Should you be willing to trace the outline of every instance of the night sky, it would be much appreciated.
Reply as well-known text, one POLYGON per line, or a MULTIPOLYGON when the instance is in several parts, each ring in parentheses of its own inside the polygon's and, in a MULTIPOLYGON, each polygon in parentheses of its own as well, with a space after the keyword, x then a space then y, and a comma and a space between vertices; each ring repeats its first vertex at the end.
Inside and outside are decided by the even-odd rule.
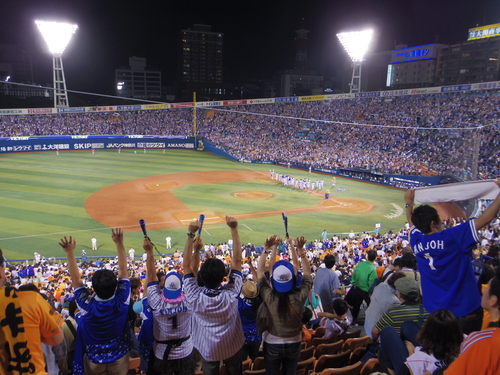
POLYGON ((35 19, 68 21, 78 24, 79 28, 63 56, 63 61, 68 89, 110 94, 114 92, 114 69, 120 66, 128 66, 128 56, 146 57, 148 65, 162 70, 163 84, 169 85, 175 77, 178 32, 197 23, 212 25, 212 31, 224 33, 224 49, 225 81, 236 82, 254 78, 271 78, 276 69, 293 69, 295 53, 295 30, 299 29, 303 17, 306 29, 310 30, 308 58, 311 68, 328 77, 338 73, 336 68, 345 61, 346 56, 336 37, 336 33, 371 26, 377 31, 371 51, 392 50, 397 42, 412 46, 437 42, 446 44, 464 41, 467 37, 467 30, 472 27, 500 22, 500 2, 491 0, 464 1, 460 0, 272 0, 236 1, 214 0, 210 1, 102 0, 1 0, 0 43, 16 44, 32 55, 39 63, 38 77, 39 83, 52 85, 51 59, 34 23, 35 19))

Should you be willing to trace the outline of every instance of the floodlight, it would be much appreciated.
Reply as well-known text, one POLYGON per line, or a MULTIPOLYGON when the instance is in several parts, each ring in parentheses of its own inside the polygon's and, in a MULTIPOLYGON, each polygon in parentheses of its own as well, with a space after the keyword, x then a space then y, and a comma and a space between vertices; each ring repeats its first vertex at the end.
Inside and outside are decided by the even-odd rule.
POLYGON ((53 70, 54 92, 54 107, 68 107, 69 104, 67 96, 66 85, 62 61, 62 55, 72 36, 79 26, 73 24, 56 22, 42 21, 34 21, 48 46, 49 50, 53 57, 53 70))
POLYGON ((77 30, 78 26, 76 25, 65 23, 42 21, 35 21, 38 28, 48 46, 50 52, 54 55, 62 55, 72 36, 77 30))
POLYGON ((373 30, 365 30, 363 31, 347 32, 336 34, 339 40, 351 59, 353 64, 353 73, 350 88, 351 86, 350 92, 359 92, 361 88, 361 64, 373 35, 373 30))

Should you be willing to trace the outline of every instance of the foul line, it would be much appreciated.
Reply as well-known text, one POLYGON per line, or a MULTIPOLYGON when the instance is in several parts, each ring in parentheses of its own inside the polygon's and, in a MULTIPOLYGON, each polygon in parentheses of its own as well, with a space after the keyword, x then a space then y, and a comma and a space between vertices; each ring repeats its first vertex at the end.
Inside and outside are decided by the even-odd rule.
POLYGON ((249 229, 251 231, 253 231, 249 226, 243 223, 242 225, 243 225, 249 229))
MULTIPOLYGON (((115 228, 113 227, 105 227, 103 228, 87 229, 81 230, 77 230, 62 232, 47 233, 43 234, 33 235, 21 236, 1 238, 0 237, 0 241, 6 240, 19 239, 27 238, 40 237, 56 235, 62 235, 67 234, 84 232, 97 231, 109 230, 111 228, 115 228)), ((176 221, 172 221, 152 223, 148 223, 148 225, 155 225, 162 224, 177 223, 177 219, 176 221)), ((130 225, 126 226, 119 226, 119 228, 133 228, 139 226, 137 225, 130 225)))

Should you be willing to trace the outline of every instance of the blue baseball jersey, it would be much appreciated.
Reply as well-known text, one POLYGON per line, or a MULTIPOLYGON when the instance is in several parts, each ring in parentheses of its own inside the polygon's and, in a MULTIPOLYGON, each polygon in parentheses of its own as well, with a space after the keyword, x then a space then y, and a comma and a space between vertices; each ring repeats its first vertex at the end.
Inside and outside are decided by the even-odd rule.
POLYGON ((410 228, 410 245, 416 257, 420 274, 424 306, 430 314, 438 309, 447 309, 451 311, 458 317, 468 315, 481 306, 481 298, 472 266, 470 254, 479 240, 478 234, 473 220, 437 233, 425 235, 415 227, 410 228))

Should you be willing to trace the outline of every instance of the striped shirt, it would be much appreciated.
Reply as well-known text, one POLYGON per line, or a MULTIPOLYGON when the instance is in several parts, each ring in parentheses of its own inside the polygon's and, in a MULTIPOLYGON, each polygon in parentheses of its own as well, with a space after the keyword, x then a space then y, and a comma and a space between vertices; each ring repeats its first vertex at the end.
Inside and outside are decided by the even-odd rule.
POLYGON ((193 274, 189 274, 184 277, 184 292, 186 296, 189 308, 193 311, 193 330, 192 334, 195 347, 206 361, 217 361, 229 358, 241 349, 244 343, 244 336, 238 310, 238 297, 243 283, 242 274, 238 271, 232 271, 230 275, 230 282, 216 290, 199 287, 196 279, 193 274))
POLYGON ((471 333, 463 343, 462 342, 461 349, 461 353, 463 353, 467 351, 471 346, 476 344, 480 341, 486 339, 492 340, 491 339, 492 337, 495 332, 498 332, 496 328, 491 328, 484 330, 471 333))
POLYGON ((461 348, 461 352, 459 356, 448 368, 444 373, 446 375, 459 375, 482 374, 500 374, 500 353, 498 349, 500 345, 500 328, 487 328, 486 330, 471 333, 462 344, 461 348))
MULTIPOLYGON (((405 320, 411 320, 418 323, 420 319, 420 304, 408 304, 404 303, 398 306, 395 306, 386 311, 377 323, 375 327, 380 331, 387 326, 391 326, 395 328, 398 334, 400 334, 401 327, 405 320)), ((429 314, 422 305, 423 315, 422 323, 428 318, 429 314)))
MULTIPOLYGON (((155 340, 162 341, 190 338, 178 346, 172 348, 168 356, 168 360, 180 359, 189 356, 193 349, 193 341, 191 337, 191 311, 188 309, 186 300, 177 301, 173 303, 163 297, 162 292, 157 281, 148 284, 148 304, 152 311, 153 315, 153 331, 155 340)), ((154 346, 154 350, 155 356, 159 359, 163 359, 166 347, 166 344, 160 344, 155 341, 154 346)))

